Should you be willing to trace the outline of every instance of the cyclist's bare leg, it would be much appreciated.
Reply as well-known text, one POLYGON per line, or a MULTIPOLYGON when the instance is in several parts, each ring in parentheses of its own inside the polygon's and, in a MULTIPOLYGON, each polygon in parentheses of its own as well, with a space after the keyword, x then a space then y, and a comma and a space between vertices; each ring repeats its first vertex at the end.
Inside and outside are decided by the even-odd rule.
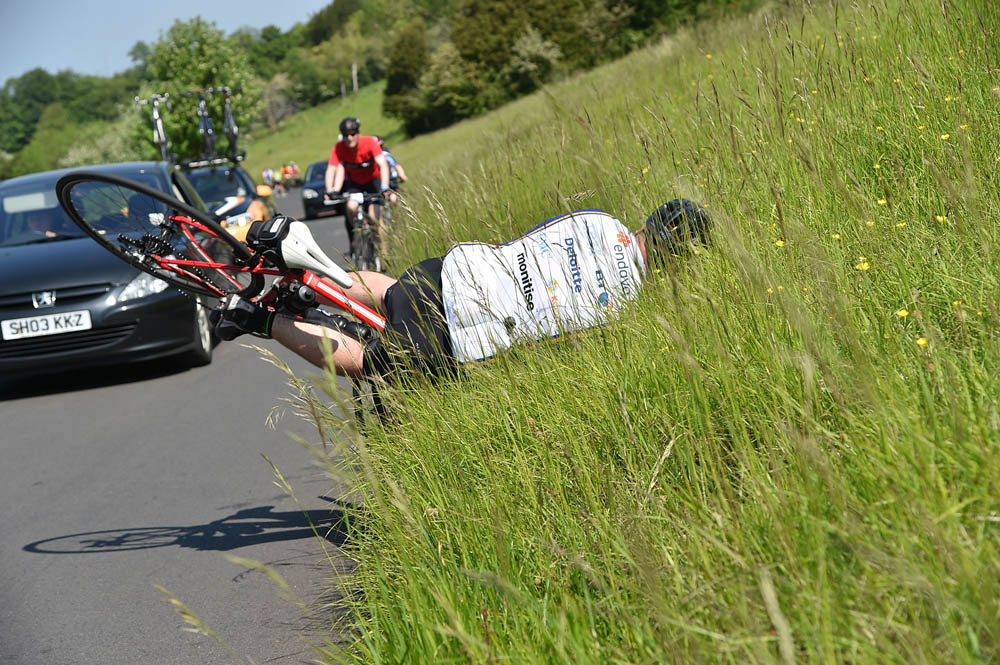
POLYGON ((369 221, 376 233, 376 242, 379 254, 384 257, 385 255, 385 241, 386 237, 385 230, 381 213, 381 206, 370 204, 367 210, 367 214, 369 221))
POLYGON ((381 273, 370 271, 360 271, 350 273, 354 283, 350 289, 345 290, 346 294, 365 305, 381 312, 385 311, 384 303, 385 293, 389 287, 396 283, 396 279, 381 273))
POLYGON ((352 220, 356 218, 358 207, 358 202, 350 198, 348 198, 345 203, 347 219, 352 220))
POLYGON ((359 378, 362 374, 364 346, 360 341, 343 333, 340 330, 279 315, 275 318, 271 333, 273 339, 318 367, 326 367, 323 351, 323 338, 329 339, 332 347, 332 361, 336 372, 341 375, 359 378))

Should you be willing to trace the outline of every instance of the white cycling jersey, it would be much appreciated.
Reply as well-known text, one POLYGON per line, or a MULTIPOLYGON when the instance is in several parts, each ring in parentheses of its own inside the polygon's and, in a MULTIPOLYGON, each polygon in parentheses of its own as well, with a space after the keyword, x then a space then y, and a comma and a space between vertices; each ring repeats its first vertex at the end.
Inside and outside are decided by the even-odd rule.
POLYGON ((454 356, 459 364, 485 360, 516 343, 549 339, 601 325, 623 302, 635 297, 646 270, 635 238, 618 219, 600 210, 582 210, 548 220, 518 239, 505 244, 467 243, 456 245, 444 257, 442 269, 442 296, 454 356))

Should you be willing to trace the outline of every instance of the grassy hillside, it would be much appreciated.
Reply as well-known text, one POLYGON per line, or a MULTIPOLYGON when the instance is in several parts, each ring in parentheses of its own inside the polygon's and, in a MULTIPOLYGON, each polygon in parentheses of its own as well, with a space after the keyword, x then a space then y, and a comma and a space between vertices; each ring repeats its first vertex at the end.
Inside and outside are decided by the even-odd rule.
MULTIPOLYGON (((407 214, 398 214, 397 266, 443 251, 455 240, 506 240, 567 209, 601 206, 635 227, 663 200, 682 195, 705 203, 715 218, 715 243, 651 277, 639 302, 602 331, 569 342, 514 352, 438 386, 412 385, 393 392, 395 423, 383 429, 372 423, 345 454, 354 467, 341 470, 368 499, 355 516, 348 545, 360 564, 348 581, 353 643, 328 657, 353 662, 612 663, 713 662, 986 663, 1000 659, 1000 411, 1000 318, 997 268, 1000 152, 998 7, 993 1, 879 0, 872 4, 811 8, 802 16, 763 15, 685 34, 471 122, 402 144, 396 152, 412 176, 407 214)), ((325 428, 352 426, 323 415, 325 428)))
POLYGON ((339 121, 348 115, 361 118, 363 133, 383 136, 390 145, 403 137, 400 121, 383 116, 381 109, 382 97, 385 81, 364 87, 354 95, 322 104, 296 114, 282 123, 278 130, 259 136, 251 137, 247 145, 247 158, 244 167, 259 180, 261 171, 268 166, 277 170, 284 163, 295 161, 303 171, 309 163, 328 158, 333 145, 337 141, 339 121))

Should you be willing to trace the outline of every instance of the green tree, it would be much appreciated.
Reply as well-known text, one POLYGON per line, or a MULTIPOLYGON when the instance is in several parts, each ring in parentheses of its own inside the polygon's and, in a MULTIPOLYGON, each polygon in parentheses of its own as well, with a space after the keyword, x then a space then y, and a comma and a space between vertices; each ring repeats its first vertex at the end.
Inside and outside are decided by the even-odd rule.
MULTIPOLYGON (((224 86, 242 90, 230 100, 238 122, 247 123, 258 116, 259 86, 253 74, 246 53, 225 37, 215 24, 197 17, 188 21, 176 21, 164 37, 153 45, 149 61, 149 69, 156 83, 143 89, 144 96, 157 92, 170 93, 172 109, 162 109, 167 133, 179 158, 195 158, 203 153, 204 145, 199 133, 197 112, 198 102, 197 92, 209 88, 224 86)), ((223 154, 227 147, 222 131, 223 99, 221 95, 210 95, 206 100, 213 126, 219 139, 218 147, 223 154)), ((149 138, 147 124, 146 136, 151 156, 157 151, 149 138)))
POLYGON ((12 161, 7 166, 6 177, 48 170, 56 168, 60 159, 74 144, 78 140, 79 126, 72 122, 69 114, 61 103, 56 102, 46 107, 39 118, 36 129, 30 142, 16 154, 12 161))
POLYGON ((44 110, 51 104, 60 99, 57 79, 42 68, 35 68, 16 78, 9 79, 5 84, 0 101, 0 127, 4 130, 1 138, 0 149, 16 152, 28 144, 36 131, 36 126, 44 110))
POLYGON ((439 47, 431 57, 428 69, 420 80, 422 103, 414 116, 405 120, 408 132, 417 133, 437 129, 485 111, 487 107, 484 102, 484 86, 474 66, 462 57, 455 46, 449 42, 439 47))
POLYGON ((405 120, 420 103, 419 81, 428 64, 428 54, 426 25, 420 18, 410 22, 400 30, 390 48, 386 87, 383 100, 383 110, 388 115, 405 120))
POLYGON ((339 30, 344 23, 361 7, 361 0, 336 0, 312 15, 306 24, 304 36, 307 44, 318 45, 326 41, 339 30))
POLYGON ((231 35, 231 39, 238 43, 247 53, 250 64, 258 77, 265 80, 269 80, 278 73, 286 69, 286 60, 295 49, 302 45, 304 29, 300 24, 287 32, 283 32, 277 27, 273 25, 268 25, 258 31, 254 29, 243 29, 231 35))
POLYGON ((538 31, 533 26, 529 26, 513 45, 511 57, 506 67, 506 75, 511 91, 517 94, 525 94, 534 90, 549 80, 558 65, 561 55, 559 48, 551 42, 544 40, 538 31))

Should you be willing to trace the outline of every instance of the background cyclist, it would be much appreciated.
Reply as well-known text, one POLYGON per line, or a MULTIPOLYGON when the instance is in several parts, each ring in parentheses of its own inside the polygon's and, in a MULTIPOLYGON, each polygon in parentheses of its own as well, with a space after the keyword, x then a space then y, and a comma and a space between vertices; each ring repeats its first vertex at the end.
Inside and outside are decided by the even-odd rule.
MULTIPOLYGON (((549 220, 518 239, 505 244, 463 243, 452 247, 444 257, 425 260, 405 271, 398 280, 380 273, 363 272, 352 275, 355 281, 348 295, 386 314, 386 332, 365 342, 341 331, 318 309, 304 321, 231 296, 216 328, 220 339, 232 339, 245 332, 274 339, 317 366, 324 367, 323 338, 331 340, 333 368, 341 375, 392 377, 413 371, 433 376, 452 372, 458 365, 483 361, 516 344, 554 338, 603 324, 636 296, 648 267, 684 253, 690 242, 708 242, 709 218, 705 210, 692 201, 675 199, 655 209, 634 235, 616 217, 598 210, 575 211, 549 220)), ((267 222, 258 222, 249 234, 257 233, 267 222)))
MULTIPOLYGON (((378 194, 389 191, 390 170, 378 141, 374 137, 360 135, 360 123, 357 118, 347 117, 341 121, 339 127, 342 137, 332 149, 325 176, 326 199, 333 198, 343 194, 355 193, 378 194)), ((353 223, 357 214, 358 202, 347 198, 345 221, 349 242, 353 241, 353 223)), ((365 213, 377 232, 377 237, 382 238, 380 207, 370 203, 365 213)))
POLYGON ((400 184, 407 181, 407 177, 405 171, 402 166, 385 146, 382 137, 376 136, 379 146, 381 147, 390 171, 390 190, 388 193, 388 200, 391 205, 395 205, 398 201, 398 196, 394 193, 399 190, 400 184))

